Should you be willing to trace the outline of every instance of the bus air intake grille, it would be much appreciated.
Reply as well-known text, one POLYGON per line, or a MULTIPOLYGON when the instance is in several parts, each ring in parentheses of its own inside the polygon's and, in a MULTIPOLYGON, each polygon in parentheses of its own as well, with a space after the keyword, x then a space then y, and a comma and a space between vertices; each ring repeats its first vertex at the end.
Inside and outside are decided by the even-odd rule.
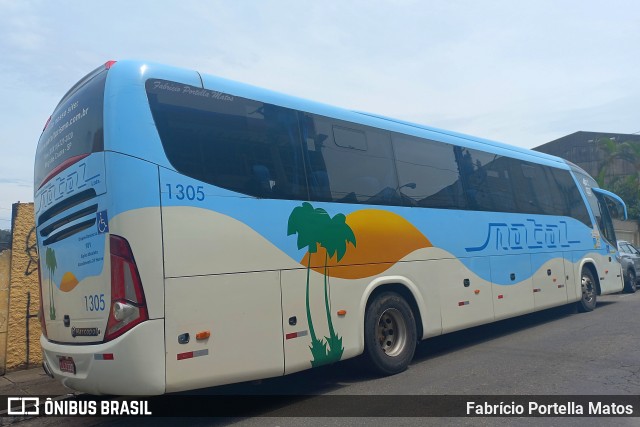
POLYGON ((38 219, 38 226, 43 224, 50 219, 59 214, 97 196, 95 189, 91 188, 80 192, 74 195, 69 197, 57 204, 53 206, 41 214, 38 219))
POLYGON ((47 237, 53 232, 67 224, 86 216, 91 214, 95 215, 98 209, 98 205, 94 203, 94 205, 87 207, 58 220, 44 228, 40 232, 41 237, 47 237))
POLYGON ((96 217, 91 219, 78 223, 59 232, 44 240, 42 243, 45 246, 49 245, 64 239, 80 232, 94 226, 96 222, 96 217))

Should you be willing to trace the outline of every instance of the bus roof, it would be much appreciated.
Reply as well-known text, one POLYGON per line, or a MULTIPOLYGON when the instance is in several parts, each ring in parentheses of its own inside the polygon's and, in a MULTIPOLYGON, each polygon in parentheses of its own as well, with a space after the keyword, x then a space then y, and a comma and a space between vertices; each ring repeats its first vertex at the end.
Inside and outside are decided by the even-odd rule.
MULTIPOLYGON (((155 78, 171 80, 171 77, 182 76, 186 81, 173 80, 185 84, 194 85, 195 81, 200 81, 200 86, 206 89, 222 92, 284 107, 378 128, 390 131, 402 133, 484 151, 563 169, 570 169, 565 160, 558 157, 486 139, 392 118, 372 113, 351 110, 277 92, 267 89, 208 74, 176 68, 171 66, 140 61, 132 61, 126 60, 117 62, 112 71, 134 72, 141 79, 141 83, 151 78, 155 78)), ((128 75, 126 81, 133 76, 128 75)))

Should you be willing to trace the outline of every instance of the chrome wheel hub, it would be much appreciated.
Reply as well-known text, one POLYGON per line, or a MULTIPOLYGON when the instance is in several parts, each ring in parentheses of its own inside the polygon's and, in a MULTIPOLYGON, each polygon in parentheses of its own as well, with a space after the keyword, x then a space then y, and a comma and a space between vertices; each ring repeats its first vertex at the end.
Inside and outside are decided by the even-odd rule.
POLYGON ((407 325, 401 313, 397 309, 391 308, 384 311, 378 320, 376 332, 377 339, 381 349, 389 356, 396 356, 402 352, 406 345, 407 339, 407 325))

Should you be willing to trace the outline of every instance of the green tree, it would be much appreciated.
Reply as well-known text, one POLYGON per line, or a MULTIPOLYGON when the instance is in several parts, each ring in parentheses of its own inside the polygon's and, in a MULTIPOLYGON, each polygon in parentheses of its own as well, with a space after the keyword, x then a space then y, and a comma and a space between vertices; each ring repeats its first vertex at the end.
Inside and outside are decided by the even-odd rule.
POLYGON ((625 202, 627 206, 628 214, 629 219, 640 219, 640 188, 636 176, 632 175, 625 177, 620 177, 608 185, 608 189, 620 196, 625 202))
POLYGON ((50 301, 50 319, 54 320, 56 319, 53 286, 53 278, 55 271, 57 268, 57 262, 54 249, 47 248, 45 255, 45 263, 49 272, 49 279, 50 301))
POLYGON ((12 235, 10 230, 4 230, 0 229, 0 251, 7 249, 11 247, 11 239, 12 235))
POLYGON ((330 218, 326 211, 322 209, 314 209, 310 203, 305 202, 300 206, 294 208, 288 220, 288 235, 297 234, 297 249, 308 248, 306 288, 306 311, 309 330, 311 337, 311 344, 310 348, 313 358, 311 361, 312 366, 318 366, 326 362, 327 356, 327 342, 317 338, 313 324, 310 308, 310 269, 311 255, 317 252, 318 248, 318 243, 321 239, 323 231, 330 218))
POLYGON ((326 313, 328 322, 329 332, 329 337, 325 337, 329 347, 328 358, 328 362, 339 361, 342 355, 344 350, 342 346, 342 338, 336 334, 333 326, 328 293, 328 260, 336 256, 337 263, 343 258, 347 250, 347 244, 351 243, 355 248, 356 244, 356 238, 351 228, 346 223, 346 219, 345 215, 339 213, 329 220, 325 227, 321 242, 320 243, 325 249, 324 282, 324 292, 326 313))
POLYGON ((634 175, 636 183, 640 181, 640 143, 632 141, 626 141, 619 143, 610 138, 602 138, 598 140, 598 147, 605 155, 603 164, 598 172, 597 180, 599 185, 605 189, 608 183, 605 180, 608 172, 613 164, 617 160, 623 160, 632 164, 635 172, 632 176, 634 175))
POLYGON ((608 138, 601 138, 598 142, 598 146, 605 156, 602 166, 598 172, 597 179, 598 183, 601 187, 612 191, 621 196, 627 205, 630 219, 640 219, 640 143, 632 141, 626 141, 619 143, 612 139, 608 138), (633 174, 625 176, 620 176, 607 180, 608 173, 616 160, 623 160, 632 164, 635 172, 633 174))

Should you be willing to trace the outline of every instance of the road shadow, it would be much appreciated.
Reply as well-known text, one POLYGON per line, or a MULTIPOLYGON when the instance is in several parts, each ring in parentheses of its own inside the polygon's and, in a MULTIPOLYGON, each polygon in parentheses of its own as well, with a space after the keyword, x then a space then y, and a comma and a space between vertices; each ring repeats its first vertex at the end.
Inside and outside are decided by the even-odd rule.
POLYGON ((579 314, 574 303, 564 306, 556 307, 537 312, 486 324, 427 339, 419 343, 413 363, 460 350, 502 337, 521 332, 527 329, 558 321, 571 315, 579 314))

